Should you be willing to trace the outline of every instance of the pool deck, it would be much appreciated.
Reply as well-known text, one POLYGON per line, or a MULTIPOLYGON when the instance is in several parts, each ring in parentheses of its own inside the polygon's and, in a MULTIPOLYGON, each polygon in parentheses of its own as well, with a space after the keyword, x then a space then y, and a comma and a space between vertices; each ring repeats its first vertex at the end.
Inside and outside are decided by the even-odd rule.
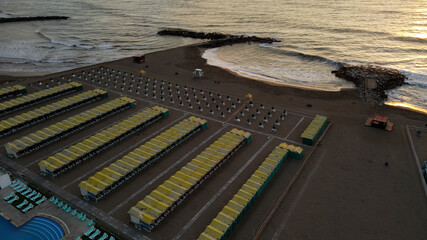
POLYGON ((8 187, 0 190, 0 198, 1 196, 0 205, 0 215, 17 227, 21 226, 35 217, 38 216, 49 218, 56 221, 60 225, 64 231, 65 235, 64 239, 75 239, 80 236, 89 229, 87 221, 83 222, 77 219, 77 217, 66 213, 59 208, 54 205, 48 200, 44 201, 44 202, 25 213, 23 213, 2 199, 6 196, 12 191, 14 191, 12 188, 8 187))

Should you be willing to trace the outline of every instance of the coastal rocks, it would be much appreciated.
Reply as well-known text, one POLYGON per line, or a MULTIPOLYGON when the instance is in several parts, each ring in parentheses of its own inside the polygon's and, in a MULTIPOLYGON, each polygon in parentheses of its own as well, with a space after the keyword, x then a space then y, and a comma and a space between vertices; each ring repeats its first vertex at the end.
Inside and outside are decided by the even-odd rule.
POLYGON ((226 45, 230 45, 240 43, 268 43, 270 44, 274 42, 280 42, 280 40, 272 38, 266 38, 254 36, 236 35, 218 33, 214 32, 210 33, 198 32, 180 29, 169 29, 163 30, 158 32, 159 35, 164 36, 164 35, 175 36, 187 37, 199 39, 208 39, 212 41, 201 44, 200 47, 205 48, 214 48, 226 45))
POLYGON ((372 101, 379 105, 383 104, 384 101, 387 100, 387 95, 384 90, 389 90, 403 85, 404 81, 407 77, 398 71, 374 66, 342 66, 337 70, 332 72, 338 77, 345 79, 354 83, 359 91, 362 98, 367 101, 372 101))
POLYGON ((0 18, 0 23, 21 22, 33 21, 48 20, 66 20, 70 17, 64 16, 37 16, 35 17, 16 17, 4 18, 0 18))

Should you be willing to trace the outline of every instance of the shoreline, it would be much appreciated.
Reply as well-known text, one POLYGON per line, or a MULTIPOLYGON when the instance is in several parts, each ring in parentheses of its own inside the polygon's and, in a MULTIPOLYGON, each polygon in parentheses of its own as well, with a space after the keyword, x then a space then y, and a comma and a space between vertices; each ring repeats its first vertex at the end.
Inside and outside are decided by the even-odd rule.
POLYGON ((264 83, 268 85, 280 87, 284 87, 295 88, 303 90, 312 91, 333 92, 339 92, 343 90, 352 90, 357 88, 346 87, 338 88, 333 90, 331 89, 326 89, 318 87, 312 87, 295 84, 284 82, 265 79, 253 77, 250 77, 254 75, 248 74, 240 74, 234 71, 229 68, 217 66, 207 63, 207 59, 203 57, 204 51, 209 50, 204 48, 203 53, 201 49, 200 52, 200 56, 201 58, 206 60, 206 65, 214 67, 220 68, 238 77, 241 77, 250 79, 264 83))

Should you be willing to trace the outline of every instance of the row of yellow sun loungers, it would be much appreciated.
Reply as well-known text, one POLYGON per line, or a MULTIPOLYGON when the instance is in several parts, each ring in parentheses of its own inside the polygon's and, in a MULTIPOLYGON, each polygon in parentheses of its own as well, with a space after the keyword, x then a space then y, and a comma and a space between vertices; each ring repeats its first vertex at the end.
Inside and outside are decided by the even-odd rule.
POLYGON ((283 143, 274 149, 258 168, 233 197, 205 229, 198 238, 198 240, 226 239, 237 224, 250 208, 254 202, 259 196, 274 176, 287 157, 290 149, 295 149, 294 146, 283 143))
POLYGON ((0 99, 4 99, 28 93, 25 87, 20 85, 15 85, 13 86, 5 87, 0 89, 0 99))
POLYGON ((82 84, 75 82, 71 82, 43 90, 30 94, 14 99, 1 103, 0 104, 0 116, 31 106, 35 104, 55 98, 69 93, 77 91, 82 90, 82 84))
POLYGON ((97 122, 109 116, 111 116, 123 110, 134 106, 136 102, 135 100, 127 97, 121 97, 123 98, 118 98, 83 112, 51 125, 50 126, 13 141, 5 144, 6 150, 9 156, 17 158, 23 156, 61 139, 71 134, 97 122))
POLYGON ((128 212, 132 221, 137 228, 142 228, 150 232, 156 226, 192 192, 220 166, 236 152, 242 145, 251 141, 251 133, 240 130, 234 129, 221 136, 218 140, 213 143, 201 153, 188 163, 162 184, 134 206, 128 212))
POLYGON ((147 108, 114 125, 95 134, 78 143, 51 156, 46 159, 39 162, 40 172, 43 175, 47 175, 51 177, 54 177, 70 169, 100 152, 110 147, 114 144, 125 139, 127 137, 140 130, 146 126, 163 117, 167 117, 169 113, 167 109, 157 106, 149 108, 147 108))
POLYGON ((193 116, 184 120, 158 135, 110 165, 79 184, 82 195, 87 199, 99 200, 125 182, 169 151, 199 131, 207 127, 207 121, 193 116))
POLYGON ((74 96, 61 100, 51 104, 46 105, 37 109, 26 112, 10 118, 5 120, 0 121, 0 137, 8 135, 22 129, 35 124, 42 121, 83 105, 107 97, 108 95, 106 91, 98 89, 90 90, 74 96))

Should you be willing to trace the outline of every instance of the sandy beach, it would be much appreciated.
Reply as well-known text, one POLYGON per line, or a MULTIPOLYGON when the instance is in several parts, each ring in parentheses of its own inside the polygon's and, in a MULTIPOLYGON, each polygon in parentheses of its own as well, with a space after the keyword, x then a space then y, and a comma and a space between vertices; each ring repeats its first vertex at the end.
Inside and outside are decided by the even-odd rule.
MULTIPOLYGON (((146 62, 138 64, 130 58, 89 66, 83 69, 97 68, 104 66, 131 73, 145 72, 143 76, 187 86, 241 99, 248 93, 252 94, 255 103, 286 110, 290 112, 288 121, 275 133, 270 132, 271 127, 263 129, 257 127, 258 120, 248 127, 243 121, 235 124, 253 131, 255 141, 244 148, 222 169, 212 179, 199 189, 198 193, 173 214, 155 231, 146 235, 153 239, 194 239, 199 235, 258 165, 282 139, 301 143, 300 135, 315 114, 327 116, 331 121, 330 128, 316 149, 307 146, 307 153, 314 151, 284 199, 263 230, 261 227, 302 163, 292 158, 273 180, 271 184, 231 234, 230 239, 287 239, 423 239, 427 234, 427 196, 419 175, 420 166, 427 158, 427 115, 395 107, 366 105, 360 98, 356 89, 346 89, 336 92, 319 91, 272 84, 242 77, 217 67, 207 65, 205 59, 201 58, 204 49, 190 46, 146 54, 146 62), (198 221, 185 232, 179 232, 250 157, 258 156, 248 167, 213 204, 211 208, 201 214, 198 221), (376 112, 389 116, 394 125, 392 132, 363 126, 365 120, 376 112), (195 68, 202 68, 205 75, 202 79, 194 79, 192 73, 195 68), (422 131, 422 137, 416 137, 416 131, 422 131), (269 144, 263 147, 270 139, 269 133, 274 136, 269 144)), ((176 170, 200 151, 185 155, 193 149, 204 149, 207 143, 199 145, 203 140, 229 130, 230 126, 222 127, 219 115, 209 116, 206 111, 200 114, 214 119, 209 129, 178 148, 148 172, 132 180, 129 188, 124 188, 98 203, 90 203, 95 207, 128 225, 128 216, 125 210, 132 206, 166 178, 167 174, 139 193, 118 211, 113 210, 123 195, 130 196, 140 188, 138 183, 146 183, 178 159, 186 157, 182 163, 177 164, 171 171, 176 170)), ((173 110, 171 116, 154 124, 142 133, 132 136, 126 144, 119 145, 78 168, 88 176, 94 173, 97 166, 110 162, 121 155, 123 150, 155 134, 158 129, 182 117, 180 112, 173 110)), ((16 161, 38 175, 38 167, 35 160, 43 158, 46 154, 75 141, 125 117, 119 114, 107 120, 102 125, 92 126, 79 135, 69 137, 64 142, 50 146, 43 151, 16 161)), ((5 86, 16 83, 25 84, 81 72, 81 68, 42 76, 27 75, 11 76, 0 74, 0 83, 5 86)), ((78 169, 51 181, 57 186, 81 199, 78 186, 69 184, 82 174, 78 169)), ((39 127, 46 126, 82 111, 78 109, 42 123, 39 127)), ((149 105, 149 101, 168 106, 157 99, 143 102, 125 114, 133 113, 149 105)), ((1 144, 33 131, 37 128, 31 127, 14 136, 1 139, 1 144)), ((109 86, 111 91, 109 99, 123 94, 109 86)), ((93 88, 97 84, 85 83, 89 86, 93 88)), ((171 108, 179 108, 176 102, 171 108)), ((192 114, 198 111, 186 109, 192 114)), ((1 154, 6 155, 2 147, 1 154)))

